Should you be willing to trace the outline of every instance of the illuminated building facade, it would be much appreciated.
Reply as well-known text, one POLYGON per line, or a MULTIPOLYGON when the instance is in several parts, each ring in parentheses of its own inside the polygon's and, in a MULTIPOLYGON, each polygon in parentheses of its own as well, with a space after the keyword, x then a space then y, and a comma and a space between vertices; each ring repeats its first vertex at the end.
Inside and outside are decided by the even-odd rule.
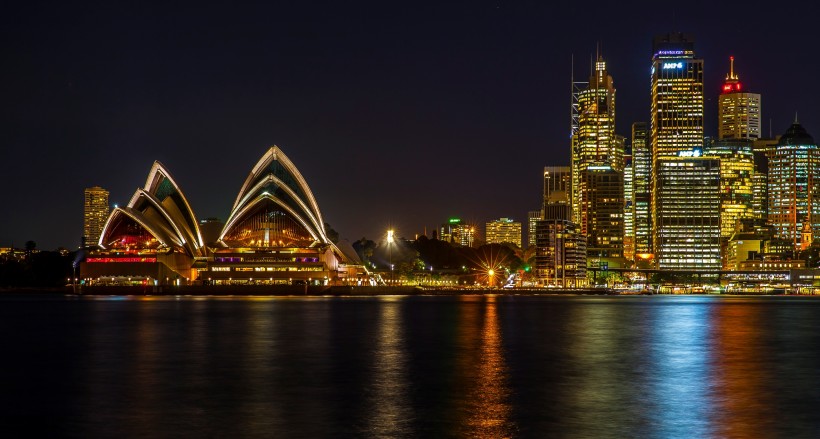
POLYGON ((648 125, 644 122, 637 122, 632 125, 632 197, 632 208, 634 236, 634 254, 651 254, 651 220, 650 213, 651 191, 651 158, 648 125))
POLYGON ((328 239, 317 203, 304 178, 279 148, 275 146, 267 151, 252 170, 241 189, 229 216, 215 242, 205 246, 197 219, 183 193, 164 166, 155 161, 143 188, 138 189, 126 207, 113 209, 106 223, 99 242, 101 250, 91 253, 81 267, 81 275, 91 283, 118 282, 122 279, 147 285, 207 284, 211 285, 330 284, 356 284, 366 273, 356 259, 349 254, 345 254, 328 239))
POLYGON ((704 135, 703 60, 695 58, 693 38, 682 34, 670 34, 654 38, 654 45, 651 73, 651 105, 650 138, 653 163, 663 157, 675 157, 679 151, 687 151, 702 147, 704 135))
POLYGON ((529 211, 527 216, 528 220, 527 219, 528 228, 527 243, 528 247, 531 246, 535 246, 536 242, 536 225, 538 220, 542 219, 543 212, 539 210, 540 211, 529 211))
POLYGON ((635 248, 634 215, 634 188, 633 179, 634 177, 631 145, 625 149, 624 158, 624 170, 623 174, 624 186, 624 202, 623 213, 624 235, 623 240, 624 256, 629 262, 634 259, 635 248))
POLYGON ((778 135, 774 138, 761 138, 753 141, 753 150, 755 165, 755 173, 753 177, 753 208, 755 213, 755 217, 761 219, 766 219, 768 215, 768 158, 774 151, 781 136, 778 135))
POLYGON ((657 266, 661 269, 721 269, 720 235, 720 161, 716 159, 699 157, 696 149, 691 157, 663 158, 656 161, 655 183, 657 199, 653 225, 654 235, 654 246, 657 266))
MULTIPOLYGON (((710 181, 707 176, 684 174, 707 168, 711 171, 720 172, 717 166, 712 167, 703 160, 695 160, 686 166, 685 156, 678 158, 679 153, 688 154, 702 148, 704 139, 703 59, 695 58, 693 38, 682 34, 669 34, 654 37, 651 73, 651 109, 649 135, 652 158, 651 199, 650 212, 652 216, 652 250, 655 256, 655 265, 659 268, 715 268, 720 266, 719 226, 713 238, 711 228, 699 231, 686 222, 681 212, 699 212, 711 205, 711 200, 703 200, 703 206, 697 206, 696 200, 682 199, 661 199, 665 196, 694 196, 686 191, 693 190, 692 183, 704 179, 710 181), (701 251, 686 243, 699 242, 706 246, 701 251), (678 203, 690 204, 684 209, 673 208, 678 203), (704 168, 696 163, 704 163, 704 168), (698 234, 688 236, 684 233, 698 234)), ((711 224, 712 216, 692 220, 703 221, 703 225, 711 224)), ((719 212, 715 208, 714 215, 719 224, 719 212)), ((717 189, 717 178, 713 184, 717 189)))
POLYGON ((467 224, 458 218, 450 218, 447 223, 441 225, 439 239, 440 240, 463 246, 472 247, 474 244, 476 232, 476 226, 467 224))
POLYGON ((84 192, 84 217, 83 228, 82 247, 97 245, 104 226, 109 214, 109 192, 98 186, 86 188, 84 192))
POLYGON ((544 203, 542 211, 543 215, 536 224, 536 237, 535 276, 540 284, 546 286, 575 287, 586 286, 586 237, 581 232, 580 226, 572 220, 572 205, 571 201, 572 187, 572 173, 570 167, 560 166, 556 167, 544 167, 544 203))
POLYGON ((347 283, 357 282, 355 270, 347 265, 348 257, 328 238, 318 205, 306 181, 296 167, 278 147, 274 146, 268 150, 256 164, 242 186, 208 262, 207 270, 200 277, 212 284, 284 284, 303 283, 323 285, 336 282, 347 283))
MULTIPOLYGON (((539 283, 544 286, 571 287, 583 287, 587 285, 586 272, 587 257, 586 246, 586 239, 582 234, 577 224, 567 219, 555 218, 540 220, 537 225, 535 267, 535 276, 539 283)), ((565 206, 568 214, 569 206, 565 206)))
POLYGON ((161 163, 155 161, 143 187, 137 189, 125 207, 115 207, 108 216, 98 243, 100 249, 90 253, 80 268, 81 277, 86 278, 89 283, 121 283, 126 278, 128 283, 158 285, 187 283, 196 278, 196 271, 193 267, 195 260, 206 256, 207 250, 203 244, 197 221, 186 198, 171 175, 161 163))
POLYGON ((815 237, 820 227, 820 205, 818 197, 820 193, 820 187, 814 179, 820 175, 820 150, 814 140, 800 124, 795 122, 780 139, 777 145, 770 153, 768 159, 768 222, 775 227, 778 238, 791 242, 795 254, 801 247, 802 238, 801 233, 805 222, 810 223, 815 237))
POLYGON ((754 191, 754 158, 751 141, 743 139, 721 139, 713 142, 703 150, 704 157, 718 158, 720 162, 720 192, 721 242, 724 258, 724 267, 727 263, 726 244, 734 232, 739 221, 746 219, 752 219, 756 216, 753 203, 754 191))
POLYGON ((734 72, 734 57, 730 57, 730 71, 725 80, 719 100, 719 139, 733 138, 738 139, 758 139, 761 135, 761 94, 749 93, 744 90, 738 77, 734 72))
POLYGON ((571 204, 572 188, 572 172, 570 166, 549 166, 544 168, 544 180, 543 201, 544 205, 558 204, 567 205, 571 204))
POLYGON ((623 248, 624 226, 623 216, 624 208, 624 196, 623 173, 615 170, 608 166, 590 166, 581 172, 580 191, 581 225, 581 231, 587 238, 587 252, 589 257, 616 258, 623 258, 623 248))
POLYGON ((606 70, 606 63, 599 57, 586 89, 579 91, 577 99, 578 110, 577 117, 577 128, 572 137, 572 152, 571 156, 572 176, 572 194, 573 214, 577 223, 581 220, 581 175, 589 166, 608 166, 621 173, 623 169, 623 142, 618 142, 615 133, 615 91, 613 79, 606 70))
POLYGON ((486 223, 485 235, 487 244, 492 244, 511 243, 520 248, 522 243, 521 241, 522 231, 521 223, 508 218, 502 218, 486 223))

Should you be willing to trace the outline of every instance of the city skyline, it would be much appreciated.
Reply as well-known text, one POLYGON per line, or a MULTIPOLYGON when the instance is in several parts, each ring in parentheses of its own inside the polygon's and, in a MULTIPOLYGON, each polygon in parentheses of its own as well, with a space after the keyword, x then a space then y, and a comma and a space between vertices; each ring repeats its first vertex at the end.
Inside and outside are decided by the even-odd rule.
MULTIPOLYGON (((376 238, 390 226, 408 238, 455 215, 477 225, 502 216, 524 222, 528 211, 539 208, 542 167, 569 164, 569 116, 571 59, 577 80, 585 78, 598 43, 618 91, 617 134, 629 137, 631 124, 649 119, 649 73, 652 37, 677 30, 694 36, 698 57, 704 59, 705 134, 717 135, 717 99, 729 66, 729 56, 735 56, 735 70, 748 90, 762 95, 762 135, 785 133, 798 111, 800 123, 811 133, 817 132, 820 115, 797 84, 809 83, 814 59, 799 56, 808 48, 808 18, 792 17, 788 34, 754 32, 746 27, 730 28, 720 5, 694 11, 650 10, 601 27, 598 33, 567 39, 571 25, 557 22, 554 15, 572 16, 581 10, 554 10, 546 6, 484 2, 465 7, 419 4, 412 8, 324 5, 316 11, 303 5, 271 6, 225 11, 205 3, 193 11, 175 5, 163 10, 148 5, 125 10, 60 6, 15 6, 2 33, 10 54, 9 68, 2 75, 4 145, 0 153, 9 185, 1 192, 3 205, 12 207, 0 222, 0 246, 35 240, 42 249, 78 246, 82 232, 82 189, 99 185, 110 191, 111 204, 125 205, 146 167, 158 159, 172 170, 201 218, 228 216, 230 200, 246 175, 247 165, 273 144, 283 146, 311 182, 327 222, 349 240, 376 238), (806 69, 784 70, 785 61, 805 59, 806 69)), ((750 11, 737 11, 738 22, 763 21, 750 11)), ((614 11, 603 8, 592 13, 604 17, 614 11)))

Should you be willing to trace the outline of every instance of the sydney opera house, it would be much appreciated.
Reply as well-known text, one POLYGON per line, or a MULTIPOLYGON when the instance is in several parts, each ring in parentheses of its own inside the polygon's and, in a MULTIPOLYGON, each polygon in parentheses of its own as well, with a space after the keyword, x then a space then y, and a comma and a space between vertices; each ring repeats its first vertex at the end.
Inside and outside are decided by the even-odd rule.
POLYGON ((91 284, 130 284, 167 285, 171 284, 232 285, 288 284, 293 285, 356 285, 367 281, 368 274, 350 247, 334 243, 328 237, 318 205, 307 183, 298 170, 278 146, 269 149, 255 165, 246 179, 221 230, 208 236, 177 183, 162 164, 154 162, 144 186, 136 190, 126 207, 114 207, 107 220, 96 249, 90 252, 80 267, 80 276, 91 284))

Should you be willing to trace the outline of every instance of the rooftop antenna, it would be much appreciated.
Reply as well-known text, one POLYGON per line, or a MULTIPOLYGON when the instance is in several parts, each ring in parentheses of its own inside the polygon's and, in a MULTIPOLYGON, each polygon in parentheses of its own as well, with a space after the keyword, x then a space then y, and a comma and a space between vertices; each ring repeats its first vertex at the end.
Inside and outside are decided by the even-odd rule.
POLYGON ((770 117, 770 121, 769 138, 772 139, 773 139, 772 132, 772 120, 770 117))
POLYGON ((794 124, 798 124, 798 113, 799 112, 795 111, 795 117, 794 124))

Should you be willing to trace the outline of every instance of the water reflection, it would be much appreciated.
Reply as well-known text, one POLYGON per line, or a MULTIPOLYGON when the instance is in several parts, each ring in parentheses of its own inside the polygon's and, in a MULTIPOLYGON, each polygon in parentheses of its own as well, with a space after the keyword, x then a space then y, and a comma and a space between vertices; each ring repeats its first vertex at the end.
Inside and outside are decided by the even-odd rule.
POLYGON ((717 305, 713 313, 715 341, 713 351, 712 378, 714 382, 715 404, 714 410, 720 414, 720 420, 717 426, 718 435, 722 437, 766 437, 773 436, 776 419, 770 415, 771 409, 776 403, 772 398, 772 392, 766 386, 773 378, 768 372, 772 365, 765 349, 763 330, 760 326, 767 308, 744 300, 735 303, 717 305))
POLYGON ((477 378, 467 399, 468 413, 465 435, 469 437, 482 438, 495 438, 512 437, 515 432, 515 426, 511 419, 510 390, 508 373, 497 311, 497 302, 495 296, 488 296, 485 300, 483 328, 481 332, 480 345, 480 354, 477 364, 477 378))
POLYGON ((476 296, 338 299, 98 300, 2 303, 5 361, 0 370, 8 380, 7 413, 41 413, 57 431, 83 437, 135 436, 388 437, 817 437, 816 402, 820 400, 820 300, 807 298, 656 297, 644 298, 534 298, 476 296), (39 312, 50 318, 31 319, 39 312))
POLYGON ((711 327, 710 302, 702 298, 673 298, 679 299, 658 305, 653 316, 650 329, 649 358, 653 372, 648 378, 650 392, 646 401, 646 409, 649 413, 655 435, 659 437, 714 437, 713 417, 720 415, 714 412, 710 394, 710 333, 711 327))
POLYGON ((405 437, 411 435, 411 426, 414 419, 412 406, 409 400, 409 385, 407 377, 407 358, 401 312, 402 303, 400 298, 388 298, 380 300, 380 314, 378 322, 378 331, 374 350, 372 374, 372 393, 370 397, 371 410, 367 431, 369 437, 405 437))

